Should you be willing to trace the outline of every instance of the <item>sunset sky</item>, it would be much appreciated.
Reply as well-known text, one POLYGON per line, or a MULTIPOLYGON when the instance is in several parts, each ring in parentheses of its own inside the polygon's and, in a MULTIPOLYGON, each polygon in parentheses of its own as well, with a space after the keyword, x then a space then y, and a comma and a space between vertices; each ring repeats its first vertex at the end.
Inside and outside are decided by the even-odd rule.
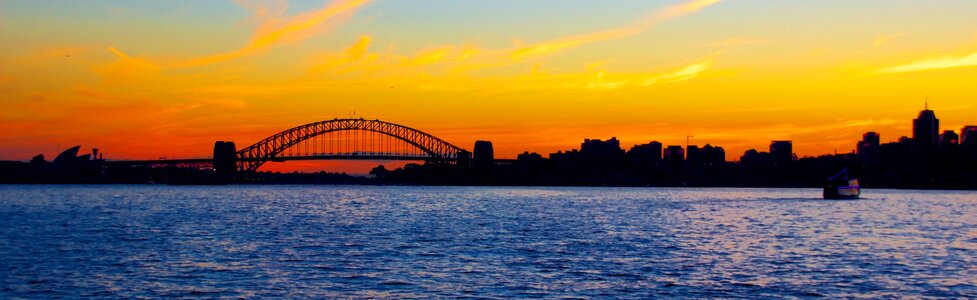
POLYGON ((51 159, 59 148, 77 145, 102 148, 108 158, 208 157, 215 140, 233 140, 241 148, 289 127, 321 120, 354 116, 398 123, 427 132, 470 150, 475 140, 492 140, 498 157, 512 157, 526 150, 543 154, 577 148, 584 138, 620 138, 624 147, 656 140, 668 145, 684 145, 688 133, 692 144, 724 146, 731 161, 750 148, 766 150, 771 140, 792 140, 799 157, 852 150, 864 131, 878 131, 884 143, 911 134, 911 121, 927 100, 941 122, 941 132, 977 123, 977 0, 793 1, 725 0, 671 1, 627 0, 605 1, 534 0, 530 1, 385 0, 279 1, 0 1, 0 160, 26 160, 40 152, 51 159))

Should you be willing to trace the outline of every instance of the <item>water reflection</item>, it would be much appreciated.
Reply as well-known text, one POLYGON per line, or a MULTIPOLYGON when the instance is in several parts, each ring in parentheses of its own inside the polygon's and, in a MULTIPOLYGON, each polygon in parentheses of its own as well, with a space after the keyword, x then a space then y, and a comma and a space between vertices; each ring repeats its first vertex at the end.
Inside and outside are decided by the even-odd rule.
POLYGON ((538 188, 260 186, 202 187, 114 186, 0 186, 0 270, 3 283, 0 298, 100 297, 350 297, 361 298, 450 297, 688 297, 977 297, 977 219, 977 193, 930 191, 866 191, 870 201, 816 201, 819 190, 771 189, 538 188))

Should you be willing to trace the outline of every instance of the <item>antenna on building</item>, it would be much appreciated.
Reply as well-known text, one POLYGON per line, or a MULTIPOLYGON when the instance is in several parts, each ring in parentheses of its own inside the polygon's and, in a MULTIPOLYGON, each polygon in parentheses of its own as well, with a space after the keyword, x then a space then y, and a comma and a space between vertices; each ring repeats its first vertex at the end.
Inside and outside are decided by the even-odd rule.
POLYGON ((687 133, 686 138, 686 149, 688 149, 689 145, 689 141, 691 137, 695 137, 687 133))
POLYGON ((925 98, 924 105, 924 110, 928 110, 928 94, 925 98))

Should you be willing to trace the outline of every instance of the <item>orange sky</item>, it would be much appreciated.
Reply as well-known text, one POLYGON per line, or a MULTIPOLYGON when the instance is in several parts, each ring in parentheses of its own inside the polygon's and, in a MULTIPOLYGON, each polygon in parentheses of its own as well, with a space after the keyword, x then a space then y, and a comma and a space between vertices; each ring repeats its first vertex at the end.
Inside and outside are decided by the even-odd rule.
MULTIPOLYGON (((966 124, 977 124, 977 17, 977 1, 863 1, 770 2, 757 0, 619 1, 612 4, 589 1, 390 1, 344 0, 296 2, 239 0, 224 2, 173 1, 151 2, 0 1, 0 102, 0 159, 25 160, 40 152, 52 158, 59 146, 100 147, 110 158, 207 157, 215 140, 232 140, 243 147, 286 128, 315 121, 350 116, 378 119, 418 128, 469 150, 476 139, 493 140, 498 156, 510 157, 527 150, 545 154, 578 147, 583 138, 619 138, 625 147, 654 140, 682 146, 688 133, 692 144, 724 145, 731 161, 750 148, 766 149, 771 140, 792 139, 798 156, 851 151, 863 132, 878 131, 886 142, 910 134, 911 122, 927 97, 944 130, 958 130, 966 124)), ((269 169, 365 169, 377 163, 309 163, 273 166, 269 169)))

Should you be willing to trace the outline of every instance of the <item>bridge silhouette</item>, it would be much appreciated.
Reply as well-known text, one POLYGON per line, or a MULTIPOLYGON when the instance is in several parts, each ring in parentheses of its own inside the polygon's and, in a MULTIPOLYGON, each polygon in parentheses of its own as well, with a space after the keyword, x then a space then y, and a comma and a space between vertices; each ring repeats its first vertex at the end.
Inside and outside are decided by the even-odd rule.
POLYGON ((341 119, 337 119, 315 122, 293 127, 274 134, 240 150, 236 150, 233 142, 219 141, 215 143, 213 158, 141 160, 129 160, 111 161, 107 163, 137 166, 152 166, 211 167, 220 172, 231 172, 235 171, 254 172, 267 162, 278 162, 302 160, 376 160, 399 161, 421 161, 438 164, 466 164, 472 159, 471 152, 422 131, 402 125, 377 120, 355 119, 341 119))

